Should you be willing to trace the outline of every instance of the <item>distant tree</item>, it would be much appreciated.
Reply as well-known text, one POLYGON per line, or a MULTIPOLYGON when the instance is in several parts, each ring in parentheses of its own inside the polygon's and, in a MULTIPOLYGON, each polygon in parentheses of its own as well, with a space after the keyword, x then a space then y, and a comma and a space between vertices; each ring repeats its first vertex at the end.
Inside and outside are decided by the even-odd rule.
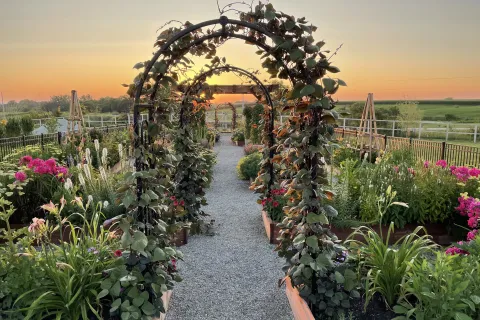
POLYGON ((411 136, 412 128, 418 127, 418 122, 422 120, 423 116, 423 111, 418 108, 418 103, 414 102, 406 102, 402 103, 398 103, 397 106, 400 111, 399 117, 398 115, 398 120, 400 120, 399 126, 406 131, 407 136, 411 136))
POLYGON ((44 111, 49 112, 56 112, 60 106, 60 112, 65 112, 69 111, 70 105, 70 96, 66 95, 62 95, 58 96, 52 96, 50 100, 43 103, 42 107, 44 111))

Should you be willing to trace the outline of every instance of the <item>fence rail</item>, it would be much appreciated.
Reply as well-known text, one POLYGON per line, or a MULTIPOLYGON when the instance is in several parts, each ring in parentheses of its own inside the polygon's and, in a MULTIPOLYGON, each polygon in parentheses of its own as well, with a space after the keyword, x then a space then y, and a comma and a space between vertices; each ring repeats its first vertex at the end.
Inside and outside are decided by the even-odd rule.
POLYGON ((371 145, 374 150, 396 150, 410 148, 416 157, 418 159, 426 161, 435 162, 440 159, 446 160, 449 165, 466 166, 471 166, 480 167, 480 148, 455 144, 418 139, 408 138, 394 137, 376 134, 372 135, 371 140, 369 134, 363 134, 358 131, 348 130, 341 128, 335 128, 335 132, 337 136, 341 136, 344 141, 350 144, 352 148, 361 149, 369 149, 371 145))
MULTIPOLYGON (((0 162, 5 158, 5 156, 21 148, 38 145, 43 149, 45 145, 54 143, 60 145, 66 136, 66 132, 58 132, 45 134, 23 136, 7 138, 0 138, 0 162)), ((95 130, 103 133, 107 133, 113 131, 128 128, 128 125, 118 125, 116 126, 109 126, 94 128, 95 130)))

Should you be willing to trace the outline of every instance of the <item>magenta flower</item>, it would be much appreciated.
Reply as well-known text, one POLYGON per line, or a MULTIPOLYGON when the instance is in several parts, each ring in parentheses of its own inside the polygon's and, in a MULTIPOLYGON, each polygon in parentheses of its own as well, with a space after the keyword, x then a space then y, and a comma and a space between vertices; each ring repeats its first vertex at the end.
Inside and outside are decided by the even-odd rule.
POLYGON ((17 181, 22 182, 26 180, 27 178, 27 177, 26 173, 22 171, 17 171, 19 172, 16 172, 14 176, 17 181))
POLYGON ((398 173, 399 171, 399 167, 397 166, 395 166, 393 167, 395 172, 398 173))
POLYGON ((430 161, 424 161, 424 167, 427 168, 428 168, 430 163, 428 162, 430 161))
POLYGON ((474 230, 473 230, 467 233, 467 240, 470 241, 474 240, 478 232, 478 230, 476 229, 474 230))
POLYGON ((446 249, 445 253, 448 255, 453 255, 460 254, 467 255, 470 253, 466 251, 457 247, 454 246, 447 249, 446 249))
POLYGON ((20 163, 22 165, 30 163, 31 159, 32 161, 32 157, 30 155, 27 155, 22 157, 21 156, 20 163))
POLYGON ((453 165, 449 167, 452 174, 456 169, 457 167, 453 165))
POLYGON ((446 161, 442 159, 443 160, 439 160, 436 162, 436 166, 443 167, 441 168, 445 168, 447 167, 447 163, 446 161))
POLYGON ((470 169, 468 173, 469 173, 470 176, 475 177, 479 177, 480 173, 480 169, 476 168, 471 168, 473 169, 470 169))
POLYGON ((51 158, 45 161, 45 165, 50 166, 48 167, 54 168, 56 167, 56 163, 55 159, 51 158))

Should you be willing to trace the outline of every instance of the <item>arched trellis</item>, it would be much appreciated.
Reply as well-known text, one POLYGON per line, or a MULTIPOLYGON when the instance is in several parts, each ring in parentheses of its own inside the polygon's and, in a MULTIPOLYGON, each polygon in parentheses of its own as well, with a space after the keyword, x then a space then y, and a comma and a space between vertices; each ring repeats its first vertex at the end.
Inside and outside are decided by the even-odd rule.
MULTIPOLYGON (((281 58, 277 58, 272 47, 254 37, 232 31, 227 31, 227 25, 233 26, 232 30, 246 28, 258 32, 274 41, 278 36, 259 25, 242 20, 230 19, 225 16, 221 16, 220 18, 206 21, 198 24, 192 25, 177 33, 172 37, 166 41, 154 55, 150 61, 145 65, 143 75, 135 82, 134 105, 134 126, 135 136, 134 143, 135 149, 139 148, 142 140, 142 127, 139 121, 140 117, 141 99, 145 83, 151 70, 162 54, 167 54, 173 44, 184 37, 205 27, 221 24, 222 29, 203 36, 193 41, 182 47, 181 56, 186 55, 192 47, 196 46, 210 39, 219 38, 235 38, 240 39, 257 46, 264 50, 266 54, 272 55, 283 68, 283 69, 294 86, 296 82, 293 70, 289 68, 281 58)), ((166 64, 164 72, 159 73, 155 78, 155 82, 150 95, 149 114, 152 114, 153 105, 161 80, 167 73, 172 64, 181 57, 171 57, 166 64)), ((142 184, 140 176, 137 180, 137 193, 139 199, 142 193, 142 184)), ((136 156, 135 165, 137 171, 142 171, 142 160, 136 156)), ((269 121, 271 122, 270 128, 273 136, 273 121, 269 121)), ((269 154, 270 158, 273 157, 274 150, 270 150, 269 154)), ((273 174, 269 180, 273 181, 273 174)))
MULTIPOLYGON (((274 151, 275 138, 273 133, 274 129, 274 125, 275 111, 274 104, 268 89, 259 78, 249 71, 235 66, 227 65, 224 66, 214 67, 196 76, 192 82, 192 84, 187 87, 183 95, 182 104, 180 114, 180 126, 184 126, 183 116, 188 105, 188 97, 194 92, 198 93, 206 88, 202 87, 207 78, 213 75, 225 72, 234 72, 244 76, 252 80, 260 89, 265 97, 266 102, 269 108, 268 121, 268 126, 269 138, 267 143, 269 160, 267 164, 270 177, 270 179, 267 185, 267 191, 269 192, 274 181, 274 166, 272 160, 275 154, 274 151)), ((233 108, 236 108, 231 104, 229 105, 233 108)))

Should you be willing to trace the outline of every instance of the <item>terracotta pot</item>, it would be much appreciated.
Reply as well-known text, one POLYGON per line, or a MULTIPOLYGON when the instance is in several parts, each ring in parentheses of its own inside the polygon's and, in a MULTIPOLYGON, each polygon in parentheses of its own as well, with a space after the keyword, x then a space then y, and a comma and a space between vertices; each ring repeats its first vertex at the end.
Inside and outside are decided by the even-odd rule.
POLYGON ((265 229, 270 244, 277 244, 281 243, 277 239, 279 235, 280 229, 275 222, 274 223, 268 215, 267 212, 262 210, 262 216, 265 229))
POLYGON ((241 141, 236 141, 236 145, 242 147, 245 145, 245 141, 243 140, 241 141))
MULTIPOLYGON (((167 310, 168 312, 169 303, 171 299, 172 293, 171 289, 161 296, 163 297, 161 298, 166 312, 167 310)), ((166 318, 166 314, 161 313, 160 317, 156 317, 152 319, 154 320, 165 320, 166 318)))
POLYGON ((186 228, 182 228, 178 230, 177 230, 173 236, 172 241, 175 246, 179 247, 187 244, 188 242, 188 229, 186 228))
POLYGON ((285 282, 286 282, 286 294, 295 320, 315 320, 315 319, 312 313, 304 299, 300 296, 298 290, 292 286, 291 280, 288 276, 285 282))

